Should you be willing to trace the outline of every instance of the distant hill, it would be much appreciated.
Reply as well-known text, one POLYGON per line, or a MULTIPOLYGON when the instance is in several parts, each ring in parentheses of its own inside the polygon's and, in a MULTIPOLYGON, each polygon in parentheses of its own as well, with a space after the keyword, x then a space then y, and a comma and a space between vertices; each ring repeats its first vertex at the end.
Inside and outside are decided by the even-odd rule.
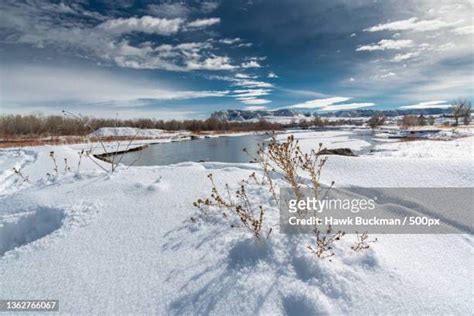
POLYGON ((307 112, 303 112, 287 109, 282 109, 273 111, 267 110, 250 111, 248 110, 232 110, 232 109, 215 112, 211 114, 211 118, 212 118, 224 121, 238 121, 257 120, 263 118, 294 117, 296 118, 304 116, 337 117, 345 118, 358 117, 369 117, 377 113, 381 113, 388 117, 391 117, 403 115, 434 115, 447 114, 451 112, 451 109, 440 109, 410 109, 404 110, 400 109, 392 110, 380 110, 366 109, 346 110, 327 113, 307 112))
POLYGON ((211 114, 211 118, 212 118, 224 121, 224 120, 229 121, 240 121, 253 120, 268 117, 296 117, 302 115, 302 114, 292 110, 286 109, 282 109, 280 110, 271 111, 261 110, 256 111, 240 110, 227 110, 215 112, 211 114))

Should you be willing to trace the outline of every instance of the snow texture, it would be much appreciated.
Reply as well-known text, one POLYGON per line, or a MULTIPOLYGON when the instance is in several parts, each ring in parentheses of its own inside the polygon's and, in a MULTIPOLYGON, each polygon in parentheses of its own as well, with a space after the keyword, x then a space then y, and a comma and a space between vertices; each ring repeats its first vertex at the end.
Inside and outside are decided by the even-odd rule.
MULTIPOLYGON (((285 236, 275 229, 268 240, 256 241, 245 230, 229 228, 229 222, 220 216, 202 217, 192 202, 211 193, 207 174, 212 173, 218 186, 228 183, 235 186, 253 171, 261 172, 255 164, 204 163, 187 162, 168 166, 120 168, 112 175, 97 167, 106 163, 84 157, 78 170, 79 146, 75 145, 0 150, 0 297, 18 299, 59 299, 61 314, 254 315, 384 314, 467 315, 473 311, 473 240, 471 235, 378 235, 378 241, 368 251, 356 253, 349 249, 355 236, 346 236, 336 246, 333 260, 319 260, 305 248, 315 240, 310 236, 285 236), (53 150, 57 159, 59 172, 55 175, 50 154, 53 150), (16 166, 29 180, 25 181, 11 170, 16 166), (68 160, 71 171, 65 169, 64 158, 68 160)), ((338 186, 376 186, 470 187, 474 186, 473 159, 464 146, 433 142, 425 145, 433 150, 450 151, 449 157, 419 159, 420 147, 390 143, 380 146, 384 151, 369 156, 351 157, 330 156, 322 178, 326 184, 334 180, 338 186)), ((338 147, 359 148, 366 145, 349 138, 346 132, 311 133, 298 135, 307 150, 318 146, 319 142, 338 147)), ((278 211, 269 194, 256 185, 250 185, 249 196, 267 209, 266 228, 278 222, 278 211)))

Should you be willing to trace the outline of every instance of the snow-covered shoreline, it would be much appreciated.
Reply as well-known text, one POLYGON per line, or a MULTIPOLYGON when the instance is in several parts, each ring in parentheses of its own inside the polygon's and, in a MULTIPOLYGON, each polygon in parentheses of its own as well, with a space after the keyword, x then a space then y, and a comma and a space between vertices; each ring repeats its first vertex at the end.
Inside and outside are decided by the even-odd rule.
MULTIPOLYGON (((199 212, 192 205, 196 199, 208 195, 210 190, 207 174, 212 173, 218 184, 236 184, 253 172, 261 173, 255 164, 184 162, 176 165, 143 167, 119 167, 115 174, 107 174, 96 163, 108 168, 106 163, 83 158, 78 172, 80 145, 0 149, 0 220, 2 233, 16 231, 17 237, 13 240, 0 233, 3 249, 9 250, 0 259, 0 296, 7 298, 59 299, 61 313, 88 314, 215 314, 260 314, 264 315, 307 314, 469 314, 473 309, 472 294, 474 241, 471 235, 378 235, 379 241, 366 252, 358 253, 345 251, 353 241, 349 235, 336 248, 337 255, 331 261, 315 259, 304 247, 311 241, 310 235, 290 238, 275 231, 269 240, 257 244, 246 231, 230 228, 219 220, 192 222, 199 212), (50 154, 52 150, 57 160, 58 173, 56 177, 50 154), (13 172, 14 166, 29 178, 27 183, 13 172), (66 169, 65 157, 71 170, 66 169)), ((472 152, 466 151, 467 145, 442 147, 434 157, 397 153, 427 152, 414 142, 406 143, 406 149, 392 142, 375 147, 388 151, 357 157, 330 156, 322 175, 323 184, 335 181, 337 186, 394 187, 474 187, 472 152)), ((359 148, 366 145, 358 140, 352 140, 345 133, 326 132, 322 134, 302 133, 297 136, 305 150, 317 147, 320 141, 339 147, 359 148)), ((268 222, 278 223, 278 213, 256 185, 249 192, 268 208, 268 222)), ((432 150, 439 142, 425 144, 432 150)), ((473 145, 471 138, 459 140, 473 145)))

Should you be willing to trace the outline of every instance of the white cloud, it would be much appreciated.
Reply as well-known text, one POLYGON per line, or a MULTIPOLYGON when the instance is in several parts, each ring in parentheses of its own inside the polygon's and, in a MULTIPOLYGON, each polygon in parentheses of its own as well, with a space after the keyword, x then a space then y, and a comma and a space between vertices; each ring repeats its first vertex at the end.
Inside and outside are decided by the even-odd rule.
POLYGON ((254 45, 251 43, 241 43, 237 46, 240 47, 251 47, 254 45))
POLYGON ((349 36, 351 37, 355 37, 358 35, 355 33, 353 33, 349 36))
POLYGON ((268 95, 270 94, 271 90, 267 89, 239 89, 232 91, 236 94, 232 95, 238 99, 241 98, 258 97, 268 95))
POLYGON ((235 79, 234 81, 236 86, 240 86, 250 88, 271 88, 274 86, 270 83, 249 79, 235 79))
POLYGON ((267 106, 248 106, 244 107, 244 110, 251 111, 259 111, 268 109, 265 107, 267 106))
POLYGON ((230 45, 235 44, 241 42, 241 39, 237 37, 235 38, 228 38, 220 39, 219 42, 223 44, 230 45))
POLYGON ((148 9, 150 13, 157 16, 166 17, 185 17, 190 14, 191 10, 191 8, 184 3, 178 2, 174 3, 170 3, 152 4, 148 5, 148 9))
POLYGON ((415 17, 409 19, 396 21, 377 25, 363 30, 367 32, 388 31, 403 31, 407 30, 416 31, 432 31, 453 26, 459 23, 459 21, 453 22, 448 22, 436 19, 432 20, 419 20, 415 17))
POLYGON ((187 24, 186 26, 189 28, 201 28, 210 26, 221 23, 220 22, 220 18, 209 18, 205 19, 198 19, 188 23, 187 24))
POLYGON ((123 42, 110 44, 106 47, 108 52, 107 56, 115 62, 118 66, 139 69, 164 69, 170 71, 212 70, 230 70, 238 67, 233 65, 229 57, 212 55, 208 53, 213 48, 211 42, 200 42, 182 43, 177 45, 163 44, 154 48, 151 43, 145 43, 138 47, 132 46, 126 41, 121 41, 123 42))
MULTIPOLYGON (((439 100, 439 98, 450 100, 455 99, 461 96, 468 96, 472 95, 473 78, 472 73, 472 67, 465 67, 460 69, 450 69, 446 71, 439 72, 439 70, 427 77, 417 84, 410 85, 409 87, 404 90, 400 91, 400 97, 402 97, 409 101, 414 100, 424 99, 439 100)), ((413 76, 417 76, 416 72, 413 76)), ((416 77, 419 81, 419 77, 416 77)))
POLYGON ((269 78, 279 78, 279 76, 273 72, 269 72, 267 76, 269 78))
POLYGON ((165 44, 155 47, 150 43, 145 43, 137 47, 129 45, 125 40, 119 43, 113 43, 108 46, 108 58, 112 59, 116 64, 122 67, 141 69, 162 69, 170 71, 181 71, 204 70, 218 71, 219 70, 230 70, 238 68, 238 65, 233 65, 231 59, 226 56, 216 56, 209 52, 213 49, 212 43, 208 42, 197 42, 183 43, 175 45, 165 44))
POLYGON ((252 76, 245 74, 241 73, 237 73, 236 75, 235 73, 235 78, 244 79, 248 79, 252 78, 252 76))
POLYGON ((239 101, 245 104, 254 105, 266 104, 271 103, 271 101, 266 99, 248 98, 241 98, 239 101))
POLYGON ((419 53, 417 52, 408 52, 410 53, 403 54, 399 54, 395 55, 393 59, 391 60, 394 62, 399 62, 403 61, 419 56, 419 53))
POLYGON ((164 17, 182 17, 184 18, 190 15, 197 14, 206 14, 210 13, 216 9, 220 5, 216 2, 207 1, 203 2, 202 1, 200 6, 193 5, 190 1, 182 1, 178 2, 167 2, 159 4, 152 4, 148 5, 147 9, 150 14, 155 16, 164 17))
POLYGON ((121 18, 108 20, 100 24, 98 28, 107 32, 115 34, 122 34, 134 32, 140 32, 152 34, 169 35, 176 34, 180 29, 185 20, 178 18, 173 19, 150 17, 152 16, 144 16, 140 18, 133 17, 129 18, 121 18))
POLYGON ((148 7, 148 12, 153 14, 153 10, 165 9, 165 17, 144 16, 138 17, 107 18, 98 14, 87 12, 78 5, 48 5, 48 10, 42 5, 38 7, 37 2, 33 1, 4 6, 0 1, 0 9, 6 18, 1 21, 4 34, 9 34, 9 44, 25 44, 57 51, 65 51, 74 57, 81 57, 107 66, 116 65, 120 67, 138 69, 160 69, 168 71, 221 70, 232 70, 240 67, 241 60, 235 62, 228 57, 216 54, 217 49, 210 40, 194 43, 180 43, 178 38, 173 38, 167 42, 146 41, 135 33, 157 34, 165 36, 171 36, 187 30, 197 30, 201 27, 217 23, 219 18, 202 19, 193 21, 187 26, 186 14, 201 14, 217 7, 217 3, 208 1, 200 4, 183 2, 175 3, 166 2, 154 7, 148 7), (58 14, 51 14, 51 11, 71 14, 74 10, 74 19, 70 15, 67 19, 58 14))
POLYGON ((387 39, 383 39, 378 42, 379 43, 374 44, 361 46, 356 49, 356 51, 367 51, 388 50, 399 50, 403 48, 405 48, 413 46, 413 41, 411 40, 397 40, 387 39))
POLYGON ((345 110, 356 109, 360 108, 371 107, 375 105, 374 103, 347 103, 349 104, 344 104, 332 105, 324 107, 319 110, 324 111, 334 111, 345 110))
MULTIPOLYGON (((408 12, 419 19, 408 23, 415 24, 421 21, 440 20, 453 25, 427 32, 415 31, 408 27, 403 27, 391 24, 389 28, 403 28, 403 30, 387 30, 383 33, 362 33, 370 41, 359 42, 360 45, 375 46, 380 39, 407 40, 413 40, 412 46, 398 50, 378 50, 362 59, 351 64, 351 71, 356 81, 351 87, 351 95, 365 97, 373 93, 387 96, 387 102, 404 102, 410 104, 417 100, 455 99, 456 97, 472 95, 472 62, 473 44, 472 34, 468 35, 472 21, 472 1, 468 0, 446 1, 423 1, 409 2, 403 5, 390 6, 391 12, 387 11, 385 17, 393 19, 389 22, 404 20, 399 18, 408 12), (395 72, 396 76, 382 80, 379 75, 395 72), (397 38, 391 36, 398 32, 397 38), (377 40, 372 40, 373 36, 377 36, 377 40), (450 23, 456 21, 465 21, 457 23, 450 23)), ((426 28, 422 23, 415 26, 419 30, 426 28)), ((367 49, 380 49, 383 47, 371 47, 367 49)))
POLYGON ((212 56, 201 61, 193 60, 187 61, 187 68, 191 70, 229 70, 237 68, 237 66, 235 66, 230 63, 230 59, 229 57, 219 56, 212 56))
POLYGON ((323 93, 315 91, 300 89, 295 89, 279 88, 280 91, 287 93, 291 95, 301 96, 306 97, 317 97, 321 98, 322 97, 326 97, 327 95, 323 93))
POLYGON ((150 34, 171 35, 178 33, 182 28, 193 29, 202 28, 214 25, 220 23, 220 18, 197 19, 184 25, 185 21, 183 18, 175 18, 171 19, 148 16, 144 16, 139 18, 134 17, 128 18, 120 18, 108 20, 98 25, 98 28, 107 32, 118 35, 134 32, 141 32, 150 34))
POLYGON ((457 34, 463 35, 474 34, 474 25, 470 25, 466 26, 460 27, 454 29, 453 32, 457 34))
POLYGON ((308 101, 301 103, 295 104, 291 106, 288 107, 290 108, 294 108, 309 109, 326 107, 333 104, 347 101, 351 99, 352 98, 342 97, 331 97, 333 98, 317 99, 316 99, 308 101))
POLYGON ((382 74, 378 76, 379 78, 384 79, 391 77, 396 76, 396 74, 392 72, 388 72, 383 74, 382 74))
POLYGON ((401 105, 400 109, 422 109, 441 108, 448 108, 452 105, 446 104, 446 101, 428 101, 426 102, 421 102, 417 104, 402 106, 401 105))
POLYGON ((268 89, 237 89, 233 91, 233 94, 229 94, 229 96, 231 96, 235 98, 239 101, 245 104, 250 104, 254 105, 261 104, 266 104, 271 102, 270 100, 264 99, 259 99, 259 97, 263 97, 264 96, 269 95, 272 90, 268 89))
POLYGON ((2 103, 6 105, 10 103, 32 104, 69 101, 80 102, 128 102, 143 99, 166 100, 188 99, 210 97, 222 97, 227 95, 229 91, 195 91, 177 90, 155 82, 133 79, 126 76, 118 76, 111 72, 86 70, 75 68, 67 69, 63 67, 14 65, 2 67, 0 75, 9 78, 8 82, 2 82, 1 90, 2 103))
MULTIPOLYGON (((234 86, 242 87, 242 89, 266 89, 273 88, 273 84, 267 82, 255 80, 256 76, 251 76, 247 77, 246 78, 244 74, 239 75, 238 73, 235 77, 227 76, 211 76, 208 78, 212 79, 221 80, 225 81, 232 82, 234 86), (253 79, 248 79, 251 78, 253 79)), ((249 91, 247 90, 234 90, 237 91, 249 91)))
POLYGON ((219 5, 219 3, 218 2, 210 1, 205 1, 201 3, 201 8, 200 8, 203 13, 209 13, 217 9, 219 5))
POLYGON ((261 66, 258 62, 254 60, 250 60, 250 61, 242 63, 241 66, 243 68, 260 68, 261 66))

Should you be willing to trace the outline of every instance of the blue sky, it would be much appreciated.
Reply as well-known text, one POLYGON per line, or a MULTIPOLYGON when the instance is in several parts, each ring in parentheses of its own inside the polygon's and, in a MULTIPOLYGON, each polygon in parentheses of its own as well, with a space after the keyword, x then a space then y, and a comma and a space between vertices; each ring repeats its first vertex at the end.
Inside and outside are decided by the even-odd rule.
POLYGON ((269 109, 290 108, 306 111, 331 111, 360 108, 367 109, 446 107, 454 98, 473 98, 474 69, 473 56, 474 45, 473 4, 469 1, 377 1, 371 0, 293 1, 127 1, 24 1, 3 0, 0 4, 2 15, 0 22, 0 110, 4 113, 59 113, 63 108, 86 115, 113 117, 152 117, 160 119, 206 118, 213 111, 227 109, 269 109))

